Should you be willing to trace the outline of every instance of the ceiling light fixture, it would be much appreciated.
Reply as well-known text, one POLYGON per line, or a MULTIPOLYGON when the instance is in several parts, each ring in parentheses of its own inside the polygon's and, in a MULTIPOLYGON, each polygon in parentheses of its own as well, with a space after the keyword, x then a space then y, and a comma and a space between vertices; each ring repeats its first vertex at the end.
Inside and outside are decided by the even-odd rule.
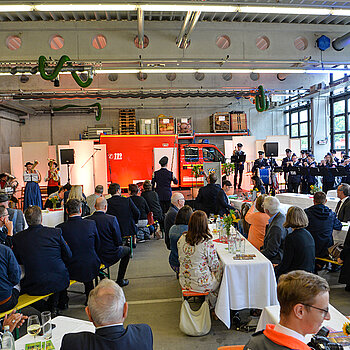
POLYGON ((25 12, 34 10, 32 5, 13 5, 7 4, 9 5, 0 5, 0 12, 25 12))
POLYGON ((88 12, 107 11, 137 11, 137 5, 127 4, 40 4, 38 5, 34 5, 34 10, 39 11, 45 12, 80 11, 88 12))

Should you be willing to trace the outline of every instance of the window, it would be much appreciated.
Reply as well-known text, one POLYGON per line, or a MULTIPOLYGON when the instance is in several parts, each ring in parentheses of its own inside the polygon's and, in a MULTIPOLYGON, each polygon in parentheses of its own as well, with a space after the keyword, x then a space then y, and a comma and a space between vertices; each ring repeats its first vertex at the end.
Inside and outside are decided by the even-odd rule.
POLYGON ((198 162, 199 160, 199 152, 198 147, 184 147, 185 158, 185 162, 198 162))
POLYGON ((300 138, 301 142, 301 150, 307 150, 310 148, 311 138, 311 132, 310 109, 310 103, 295 103, 290 106, 285 112, 285 134, 289 135, 291 139, 292 138, 300 138))
POLYGON ((225 161, 224 158, 216 148, 212 147, 203 147, 203 160, 207 162, 223 162, 225 161))

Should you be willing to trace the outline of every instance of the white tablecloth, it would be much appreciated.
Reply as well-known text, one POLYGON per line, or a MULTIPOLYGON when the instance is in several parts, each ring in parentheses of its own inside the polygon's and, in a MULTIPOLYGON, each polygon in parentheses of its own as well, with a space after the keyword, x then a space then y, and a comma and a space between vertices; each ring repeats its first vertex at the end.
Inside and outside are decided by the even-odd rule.
MULTIPOLYGON (((283 193, 281 194, 276 194, 276 198, 278 198, 280 202, 281 203, 298 206, 302 208, 303 209, 305 209, 313 205, 314 205, 313 200, 313 196, 311 195, 303 194, 287 193, 283 193)), ((328 197, 327 195, 327 201, 326 205, 331 209, 335 211, 336 206, 339 199, 335 197, 328 197)))
POLYGON ((228 244, 216 243, 215 244, 219 257, 223 264, 223 275, 215 308, 215 312, 219 319, 230 329, 230 310, 239 310, 247 308, 258 308, 262 309, 266 306, 274 305, 278 304, 277 298, 275 274, 271 262, 267 259, 255 248, 246 240, 246 254, 254 254, 257 256, 252 260, 233 260, 233 256, 226 249, 228 244))
MULTIPOLYGON (((91 322, 72 318, 63 316, 58 316, 52 320, 52 323, 56 325, 52 332, 52 338, 51 340, 56 350, 60 349, 62 339, 65 334, 70 333, 75 333, 83 331, 89 331, 95 333, 95 327, 91 322)), ((25 344, 32 343, 34 342, 34 337, 27 334, 15 342, 16 350, 25 350, 25 344)), ((35 342, 40 341, 44 341, 43 337, 37 335, 35 342)))
MULTIPOLYGON (((275 305, 264 308, 261 315, 257 326, 256 331, 264 330, 267 324, 277 324, 279 321, 280 305, 275 305)), ((326 327, 331 331, 341 331, 344 323, 349 321, 345 316, 341 314, 338 310, 331 305, 329 305, 329 311, 331 316, 330 320, 324 320, 322 326, 326 327)), ((308 342, 311 338, 311 335, 307 336, 308 342)))
POLYGON ((62 208, 63 209, 58 209, 53 211, 49 211, 43 210, 42 213, 42 224, 43 226, 54 227, 59 224, 63 222, 64 222, 64 209, 62 208))

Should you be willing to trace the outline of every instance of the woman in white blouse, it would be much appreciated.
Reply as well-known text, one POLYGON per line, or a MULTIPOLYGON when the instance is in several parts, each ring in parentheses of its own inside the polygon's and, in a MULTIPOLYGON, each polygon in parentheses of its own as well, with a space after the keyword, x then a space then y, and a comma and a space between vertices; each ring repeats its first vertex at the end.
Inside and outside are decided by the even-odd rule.
POLYGON ((217 254, 208 226, 208 220, 205 212, 198 210, 192 214, 188 226, 188 231, 181 236, 177 243, 180 267, 179 276, 179 281, 182 288, 188 290, 199 292, 209 292, 209 302, 212 308, 215 306, 218 291, 222 275, 222 267, 217 254))

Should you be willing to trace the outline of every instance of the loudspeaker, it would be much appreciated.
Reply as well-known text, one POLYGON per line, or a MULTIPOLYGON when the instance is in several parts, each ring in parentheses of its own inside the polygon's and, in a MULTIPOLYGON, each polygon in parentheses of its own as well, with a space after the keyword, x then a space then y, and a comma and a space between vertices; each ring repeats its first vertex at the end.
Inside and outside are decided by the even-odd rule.
POLYGON ((61 149, 60 152, 61 164, 73 164, 75 163, 74 156, 74 149, 61 149))
POLYGON ((264 148, 265 156, 268 157, 274 157, 278 156, 278 142, 269 142, 264 144, 264 148))

